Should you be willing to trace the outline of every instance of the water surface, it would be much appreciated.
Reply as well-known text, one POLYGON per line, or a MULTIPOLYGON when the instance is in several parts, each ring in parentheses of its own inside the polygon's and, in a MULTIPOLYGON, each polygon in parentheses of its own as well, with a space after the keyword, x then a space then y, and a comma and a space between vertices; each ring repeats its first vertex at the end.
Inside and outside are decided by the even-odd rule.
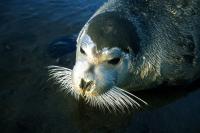
POLYGON ((170 104, 157 109, 126 115, 119 115, 106 113, 93 109, 83 103, 75 101, 73 97, 68 96, 64 93, 59 91, 58 86, 54 85, 48 81, 46 66, 51 65, 63 65, 72 69, 74 63, 75 53, 71 53, 58 58, 52 58, 48 53, 47 49, 49 44, 60 37, 77 35, 81 28, 98 7, 106 1, 104 0, 28 0, 24 1, 20 0, 1 0, 0 5, 0 92, 0 133, 41 133, 92 132, 125 132, 146 133, 150 132, 157 133, 196 133, 200 132, 199 121, 200 123, 200 91, 189 94, 182 98, 170 104))

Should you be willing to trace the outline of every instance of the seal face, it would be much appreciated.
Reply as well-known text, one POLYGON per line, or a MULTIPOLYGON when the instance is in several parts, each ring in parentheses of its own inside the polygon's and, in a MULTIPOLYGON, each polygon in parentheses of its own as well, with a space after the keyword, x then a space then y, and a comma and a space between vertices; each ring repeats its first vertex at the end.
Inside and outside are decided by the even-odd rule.
POLYGON ((78 45, 77 46, 77 54, 76 63, 73 70, 73 81, 75 85, 78 85, 84 88, 84 84, 91 83, 88 90, 89 90, 95 94, 99 94, 104 93, 111 88, 115 86, 122 87, 126 86, 129 80, 129 76, 131 63, 132 58, 138 54, 139 48, 138 42, 139 40, 136 33, 135 28, 131 27, 131 23, 127 20, 119 17, 121 16, 116 16, 116 13, 105 13, 98 15, 92 19, 84 29, 77 41, 78 45), (80 70, 81 66, 85 66, 83 68, 80 70))
MULTIPOLYGON (((163 8, 163 17, 157 9, 157 3, 153 6, 153 2, 146 5, 138 11, 137 6, 142 6, 136 2, 132 2, 136 5, 127 6, 131 3, 118 4, 117 2, 111 2, 101 8, 85 25, 81 31, 77 39, 76 62, 72 70, 62 67, 54 66, 50 66, 50 74, 61 86, 65 90, 66 90, 78 99, 80 96, 93 106, 97 106, 103 109, 124 111, 125 108, 134 107, 140 107, 140 103, 146 104, 148 103, 128 91, 135 91, 148 89, 159 85, 166 81, 169 84, 176 84, 185 82, 185 81, 189 83, 197 78, 198 78, 200 65, 199 58, 199 40, 196 34, 196 32, 191 34, 190 41, 188 41, 186 34, 178 29, 177 23, 171 21, 171 16, 165 15, 169 12, 163 8), (179 44, 181 40, 186 40, 183 45, 188 46, 180 50, 183 44, 179 44), (152 12, 158 16, 150 16, 152 12), (192 52, 190 45, 193 45, 192 52), (187 57, 193 57, 185 59, 187 53, 187 57), (177 35, 177 39, 173 37, 177 35), (149 8, 152 10, 147 10, 149 8), (196 37, 196 42, 194 41, 196 37)), ((199 18, 199 13, 194 18, 199 18)), ((175 16, 172 20, 177 18, 175 16)), ((181 22, 180 25, 184 25, 181 22)))
MULTIPOLYGON (((130 72, 132 58, 138 54, 139 48, 139 39, 134 28, 129 21, 120 17, 119 14, 117 17, 116 13, 104 13, 99 15, 98 15, 89 21, 78 38, 77 43, 77 48, 76 63, 73 69, 72 76, 72 81, 75 89, 77 93, 84 96, 90 103, 95 104, 102 106, 116 106, 114 101, 118 99, 118 107, 123 108, 124 104, 128 102, 127 106, 140 106, 137 102, 130 98, 131 94, 124 90, 126 86, 128 87, 130 80, 131 73, 130 72), (123 89, 120 88, 123 87, 123 89)), ((145 101, 139 100, 143 102, 145 101)))

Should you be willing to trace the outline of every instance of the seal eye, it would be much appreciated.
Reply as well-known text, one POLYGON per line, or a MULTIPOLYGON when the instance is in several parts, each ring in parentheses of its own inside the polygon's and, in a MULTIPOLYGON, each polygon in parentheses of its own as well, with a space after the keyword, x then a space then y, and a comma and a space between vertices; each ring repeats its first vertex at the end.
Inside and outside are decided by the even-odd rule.
POLYGON ((85 51, 81 48, 83 47, 81 47, 80 50, 81 53, 85 55, 86 55, 85 51))
POLYGON ((114 65, 118 64, 120 60, 120 58, 114 58, 110 60, 109 59, 108 63, 114 65))

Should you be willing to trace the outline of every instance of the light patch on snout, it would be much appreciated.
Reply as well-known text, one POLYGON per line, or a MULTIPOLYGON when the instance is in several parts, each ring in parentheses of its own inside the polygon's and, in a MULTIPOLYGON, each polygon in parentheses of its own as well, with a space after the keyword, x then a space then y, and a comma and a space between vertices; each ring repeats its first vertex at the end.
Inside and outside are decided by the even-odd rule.
POLYGON ((98 51, 97 48, 96 44, 94 43, 90 37, 86 34, 85 35, 80 37, 81 41, 80 43, 81 47, 85 52, 86 53, 86 57, 89 63, 90 62, 92 64, 96 64, 96 65, 100 63, 101 62, 103 61, 99 58, 100 56, 100 52, 102 51, 98 51))
POLYGON ((116 47, 110 48, 110 49, 106 47, 100 50, 97 50, 97 46, 96 45, 92 40, 89 35, 85 34, 86 35, 82 35, 80 38, 81 41, 78 42, 81 44, 79 44, 81 48, 85 51, 87 60, 92 64, 93 64, 97 65, 102 63, 113 58, 114 57, 120 57, 122 52, 121 51, 120 49, 116 47))
POLYGON ((95 89, 96 87, 95 77, 94 73, 90 72, 91 63, 90 65, 87 61, 83 60, 78 60, 80 61, 77 61, 73 69, 72 74, 72 82, 74 86, 74 88, 79 94, 88 95, 97 95, 97 93, 95 89), (80 88, 80 84, 82 79, 84 79, 85 82, 89 82, 92 81, 92 85, 91 85, 90 89, 82 88, 80 88))

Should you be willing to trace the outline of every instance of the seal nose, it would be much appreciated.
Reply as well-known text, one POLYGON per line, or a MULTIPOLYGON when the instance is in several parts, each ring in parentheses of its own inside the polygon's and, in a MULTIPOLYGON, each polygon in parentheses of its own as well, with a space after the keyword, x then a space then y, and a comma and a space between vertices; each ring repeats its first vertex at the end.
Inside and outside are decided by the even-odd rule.
POLYGON ((81 79, 80 85, 79 85, 82 90, 84 91, 88 90, 89 91, 91 84, 92 86, 93 81, 89 81, 87 82, 83 79, 81 79))

